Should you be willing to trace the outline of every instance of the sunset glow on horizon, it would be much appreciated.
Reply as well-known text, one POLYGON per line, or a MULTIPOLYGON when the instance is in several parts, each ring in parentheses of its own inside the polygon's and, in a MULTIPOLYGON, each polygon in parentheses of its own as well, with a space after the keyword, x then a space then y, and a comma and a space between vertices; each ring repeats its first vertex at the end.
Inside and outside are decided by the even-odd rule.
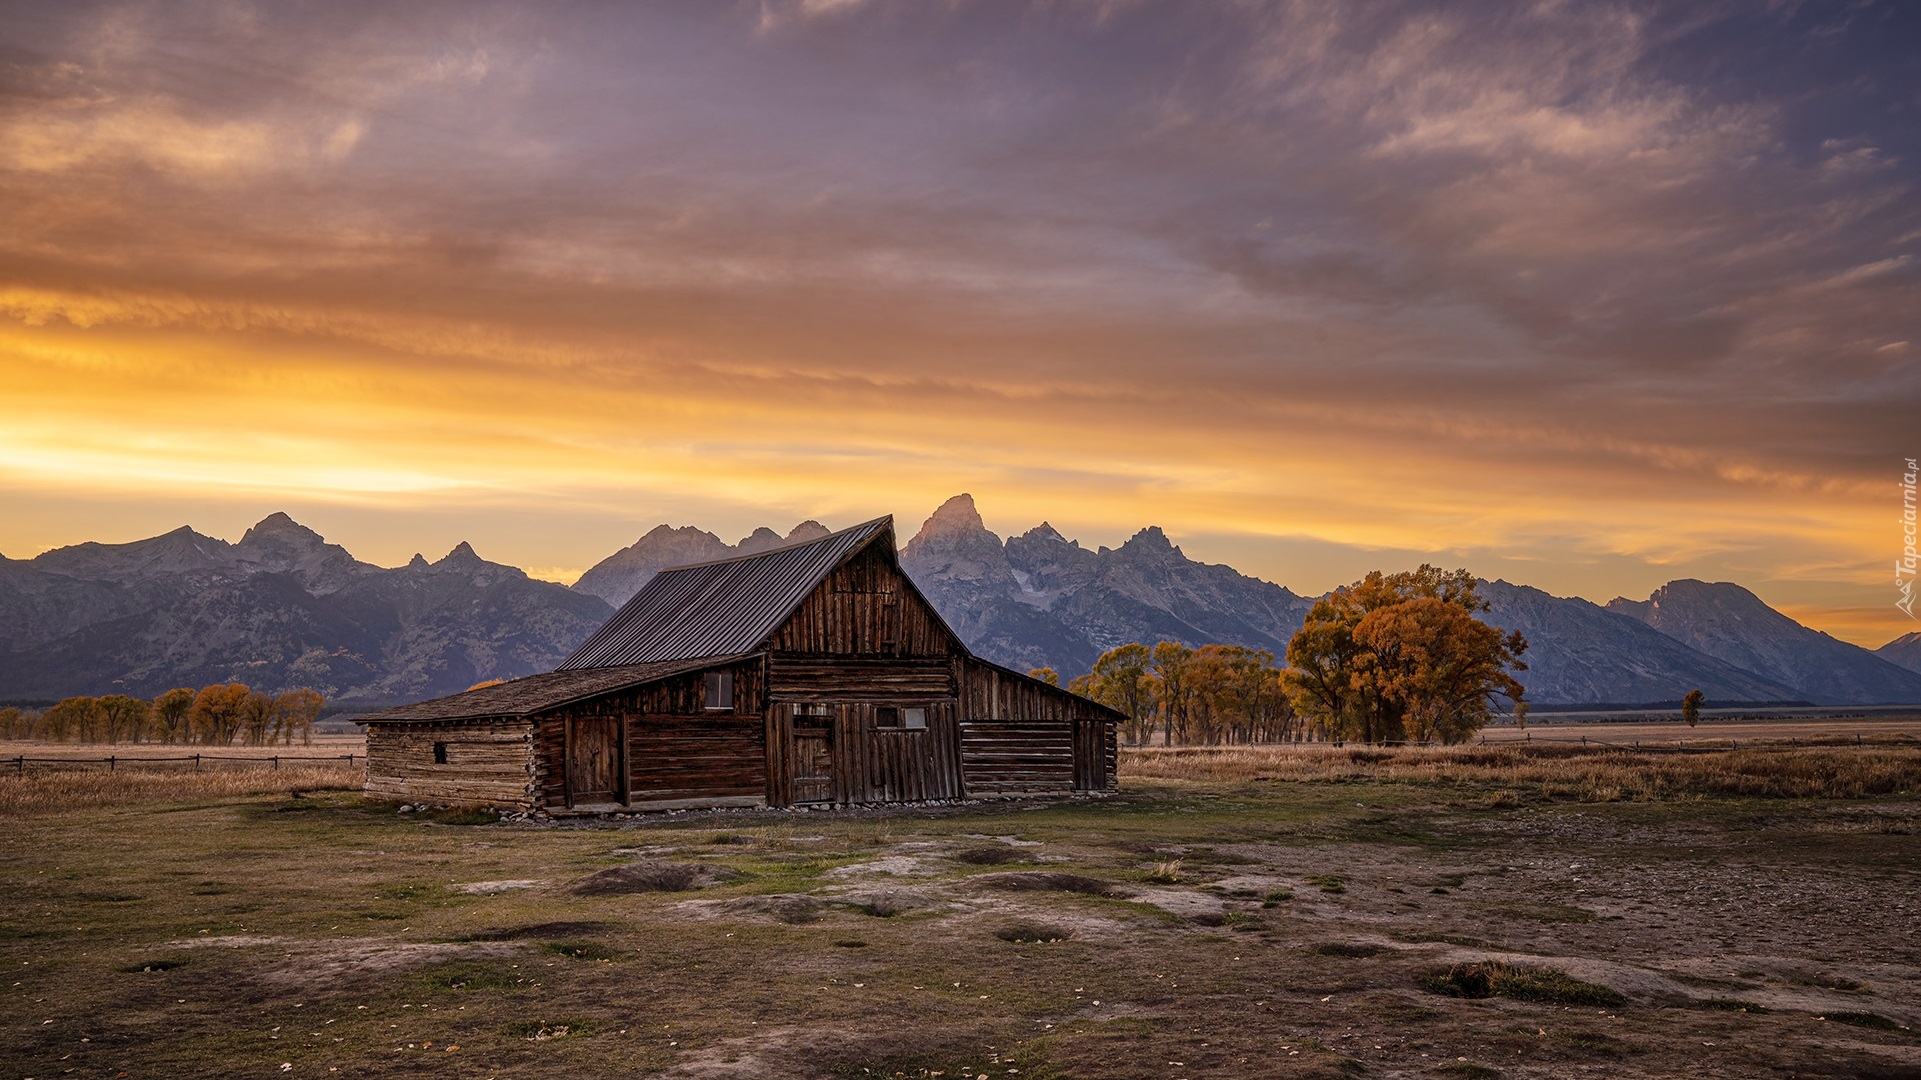
POLYGON ((1091 548, 1156 523, 1189 554, 1314 594, 1373 570, 1434 562, 1603 603, 1683 577, 1737 581, 1805 624, 1871 648, 1921 626, 1894 607, 1903 460, 1921 453, 1921 12, 1892 3, 1711 13, 1643 5, 1413 6, 801 1, 632 5, 11 5, 0 60, 0 552, 17 559, 81 540, 129 541, 185 524, 228 539, 278 509, 384 566, 470 540, 484 557, 566 581, 661 521, 739 536, 813 517, 834 528, 893 512, 904 540, 943 499, 966 490, 1002 536, 1047 522, 1091 548))

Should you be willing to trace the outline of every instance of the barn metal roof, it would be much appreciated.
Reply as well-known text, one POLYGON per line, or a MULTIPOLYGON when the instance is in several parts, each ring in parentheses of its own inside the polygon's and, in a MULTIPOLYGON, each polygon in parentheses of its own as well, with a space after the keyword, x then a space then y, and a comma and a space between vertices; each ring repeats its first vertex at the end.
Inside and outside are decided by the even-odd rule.
POLYGON ((755 652, 839 564, 874 540, 883 537, 892 549, 892 519, 889 515, 809 542, 756 554, 668 569, 658 573, 560 666, 557 672, 755 652))
POLYGON ((718 655, 667 662, 634 664, 558 671, 530 676, 466 692, 352 718, 355 722, 428 721, 527 716, 584 699, 633 687, 676 675, 725 664, 742 658, 738 655, 718 655))

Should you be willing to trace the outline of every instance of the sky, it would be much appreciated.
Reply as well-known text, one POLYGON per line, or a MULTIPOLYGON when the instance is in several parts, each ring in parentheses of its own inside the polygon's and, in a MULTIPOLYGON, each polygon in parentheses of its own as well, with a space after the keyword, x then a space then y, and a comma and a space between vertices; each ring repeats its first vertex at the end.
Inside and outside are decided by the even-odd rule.
POLYGON ((129 541, 185 524, 228 539, 278 509, 384 566, 471 541, 483 556, 564 582, 661 521, 735 537, 811 517, 836 527, 892 512, 906 534, 947 497, 965 490, 1003 536, 1046 521, 1092 547, 1158 523, 1187 553, 1311 593, 1424 560, 1603 602, 1683 577, 1737 581, 1806 624, 1871 647, 1921 626, 1895 607, 1904 460, 1921 451, 1921 7, 1910 3, 1168 3, 934 0, 486 4, 0 3, 0 552, 17 559, 80 540, 129 541))

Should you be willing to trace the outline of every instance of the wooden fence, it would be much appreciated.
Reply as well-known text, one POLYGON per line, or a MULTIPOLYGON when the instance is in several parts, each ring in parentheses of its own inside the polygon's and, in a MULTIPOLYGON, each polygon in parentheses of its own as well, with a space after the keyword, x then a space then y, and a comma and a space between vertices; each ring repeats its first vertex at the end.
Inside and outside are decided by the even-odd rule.
POLYGON ((218 768, 252 767, 267 763, 276 772, 284 763, 289 767, 343 762, 350 767, 356 762, 365 763, 366 755, 348 754, 342 755, 281 755, 259 756, 200 754, 168 756, 130 756, 112 755, 100 758, 15 756, 0 759, 0 774, 23 778, 29 771, 38 773, 84 771, 98 769, 114 772, 124 769, 170 769, 182 772, 198 772, 218 768))

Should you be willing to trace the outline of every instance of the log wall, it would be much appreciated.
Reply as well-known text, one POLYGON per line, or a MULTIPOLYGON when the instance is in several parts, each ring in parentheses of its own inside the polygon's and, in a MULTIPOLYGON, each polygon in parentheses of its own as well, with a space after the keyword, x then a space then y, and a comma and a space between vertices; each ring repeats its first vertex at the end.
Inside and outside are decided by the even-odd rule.
POLYGON ((967 657, 958 664, 962 718, 958 729, 964 784, 969 795, 1006 794, 1037 794, 1116 789, 1117 727, 1112 714, 1100 706, 1042 682, 967 657))
POLYGON ((371 796, 467 807, 531 808, 536 798, 531 756, 534 725, 525 719, 500 719, 435 723, 369 723, 366 732, 367 764, 366 792, 371 796), (445 743, 446 763, 435 762, 435 743, 445 743))

